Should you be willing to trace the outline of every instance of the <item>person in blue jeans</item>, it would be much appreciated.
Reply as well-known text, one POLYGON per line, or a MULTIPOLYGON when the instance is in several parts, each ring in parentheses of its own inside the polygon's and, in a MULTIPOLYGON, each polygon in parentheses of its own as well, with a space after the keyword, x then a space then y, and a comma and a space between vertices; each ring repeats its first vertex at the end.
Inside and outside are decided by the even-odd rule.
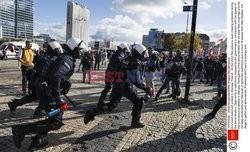
POLYGON ((172 96, 171 94, 172 99, 176 100, 178 96, 180 96, 181 91, 180 88, 180 77, 183 70, 187 71, 186 70, 186 69, 182 62, 176 58, 174 60, 170 60, 168 66, 167 65, 166 70, 167 78, 166 78, 164 83, 157 93, 155 99, 155 101, 157 101, 162 91, 166 88, 170 81, 172 81, 172 96))
POLYGON ((224 85, 223 85, 226 80, 227 64, 226 55, 227 54, 223 53, 221 58, 216 65, 215 69, 214 76, 217 80, 217 96, 212 99, 217 100, 219 100, 220 99, 222 94, 225 89, 224 85))

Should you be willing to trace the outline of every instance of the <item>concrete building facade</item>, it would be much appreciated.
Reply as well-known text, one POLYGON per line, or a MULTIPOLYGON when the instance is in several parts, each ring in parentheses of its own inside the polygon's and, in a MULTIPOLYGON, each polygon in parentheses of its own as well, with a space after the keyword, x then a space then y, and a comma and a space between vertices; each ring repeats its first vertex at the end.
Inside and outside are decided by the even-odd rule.
POLYGON ((89 24, 90 12, 84 5, 70 1, 69 1, 67 5, 67 19, 66 36, 66 40, 67 40, 72 37, 78 38, 82 40, 86 44, 84 45, 88 46, 89 40, 89 24))

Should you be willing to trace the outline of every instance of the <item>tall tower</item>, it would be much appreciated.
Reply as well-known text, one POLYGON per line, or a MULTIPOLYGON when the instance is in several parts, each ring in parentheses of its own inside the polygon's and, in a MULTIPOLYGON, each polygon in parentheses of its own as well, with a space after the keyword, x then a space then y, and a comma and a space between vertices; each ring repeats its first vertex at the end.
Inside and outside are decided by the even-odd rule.
POLYGON ((89 38, 89 22, 90 12, 85 6, 78 3, 75 3, 71 1, 69 1, 67 5, 67 21, 66 36, 66 40, 67 40, 72 37, 81 39, 86 45, 87 46, 88 46, 89 38))
POLYGON ((34 11, 34 0, 15 0, 16 6, 15 25, 15 33, 17 38, 32 39, 33 35, 33 29, 34 11))
POLYGON ((15 36, 15 0, 0 0, 0 24, 2 31, 2 38, 14 38, 15 36))

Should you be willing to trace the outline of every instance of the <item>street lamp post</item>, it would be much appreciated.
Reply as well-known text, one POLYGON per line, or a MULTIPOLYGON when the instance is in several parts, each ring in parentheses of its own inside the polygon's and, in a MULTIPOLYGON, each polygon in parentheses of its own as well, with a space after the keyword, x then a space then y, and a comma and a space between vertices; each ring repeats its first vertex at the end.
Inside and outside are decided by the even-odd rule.
POLYGON ((196 27, 197 10, 198 6, 198 0, 194 0, 193 3, 192 17, 191 34, 190 40, 189 53, 188 63, 187 72, 186 83, 185 94, 184 98, 182 102, 190 104, 191 102, 189 100, 190 85, 191 79, 191 75, 193 74, 191 74, 193 63, 193 58, 194 46, 194 42, 196 27))
POLYGON ((26 34, 27 30, 26 29, 28 25, 27 23, 23 23, 24 27, 24 32, 25 40, 27 40, 27 35, 26 34))

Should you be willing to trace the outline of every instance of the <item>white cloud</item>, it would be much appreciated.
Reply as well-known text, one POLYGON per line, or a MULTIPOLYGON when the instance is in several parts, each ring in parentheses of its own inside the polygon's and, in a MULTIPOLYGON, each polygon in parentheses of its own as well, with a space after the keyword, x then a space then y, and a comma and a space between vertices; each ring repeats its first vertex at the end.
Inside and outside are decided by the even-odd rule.
POLYGON ((209 4, 205 1, 201 1, 198 5, 199 8, 203 9, 207 9, 211 8, 211 5, 209 4))
POLYGON ((182 0, 142 0, 113 0, 113 4, 115 9, 128 13, 137 17, 141 20, 141 22, 145 23, 154 22, 151 20, 155 17, 167 18, 172 16, 177 13, 181 13, 182 11, 182 7, 183 5, 182 0))
POLYGON ((205 33, 210 37, 210 41, 215 41, 215 43, 218 39, 222 38, 225 38, 227 35, 227 31, 226 29, 222 29, 210 30, 198 29, 197 32, 201 33, 205 33))
POLYGON ((146 29, 140 24, 134 20, 127 16, 119 15, 117 15, 113 18, 106 18, 102 19, 100 24, 96 26, 97 31, 96 32, 95 34, 91 36, 94 39, 100 39, 113 40, 119 42, 142 42, 142 34, 148 31, 148 29, 146 29))
POLYGON ((66 24, 64 23, 45 23, 37 21, 35 21, 36 26, 37 24, 38 29, 35 30, 36 35, 37 34, 40 33, 49 34, 50 36, 51 37, 58 40, 65 40, 66 38, 66 24))

